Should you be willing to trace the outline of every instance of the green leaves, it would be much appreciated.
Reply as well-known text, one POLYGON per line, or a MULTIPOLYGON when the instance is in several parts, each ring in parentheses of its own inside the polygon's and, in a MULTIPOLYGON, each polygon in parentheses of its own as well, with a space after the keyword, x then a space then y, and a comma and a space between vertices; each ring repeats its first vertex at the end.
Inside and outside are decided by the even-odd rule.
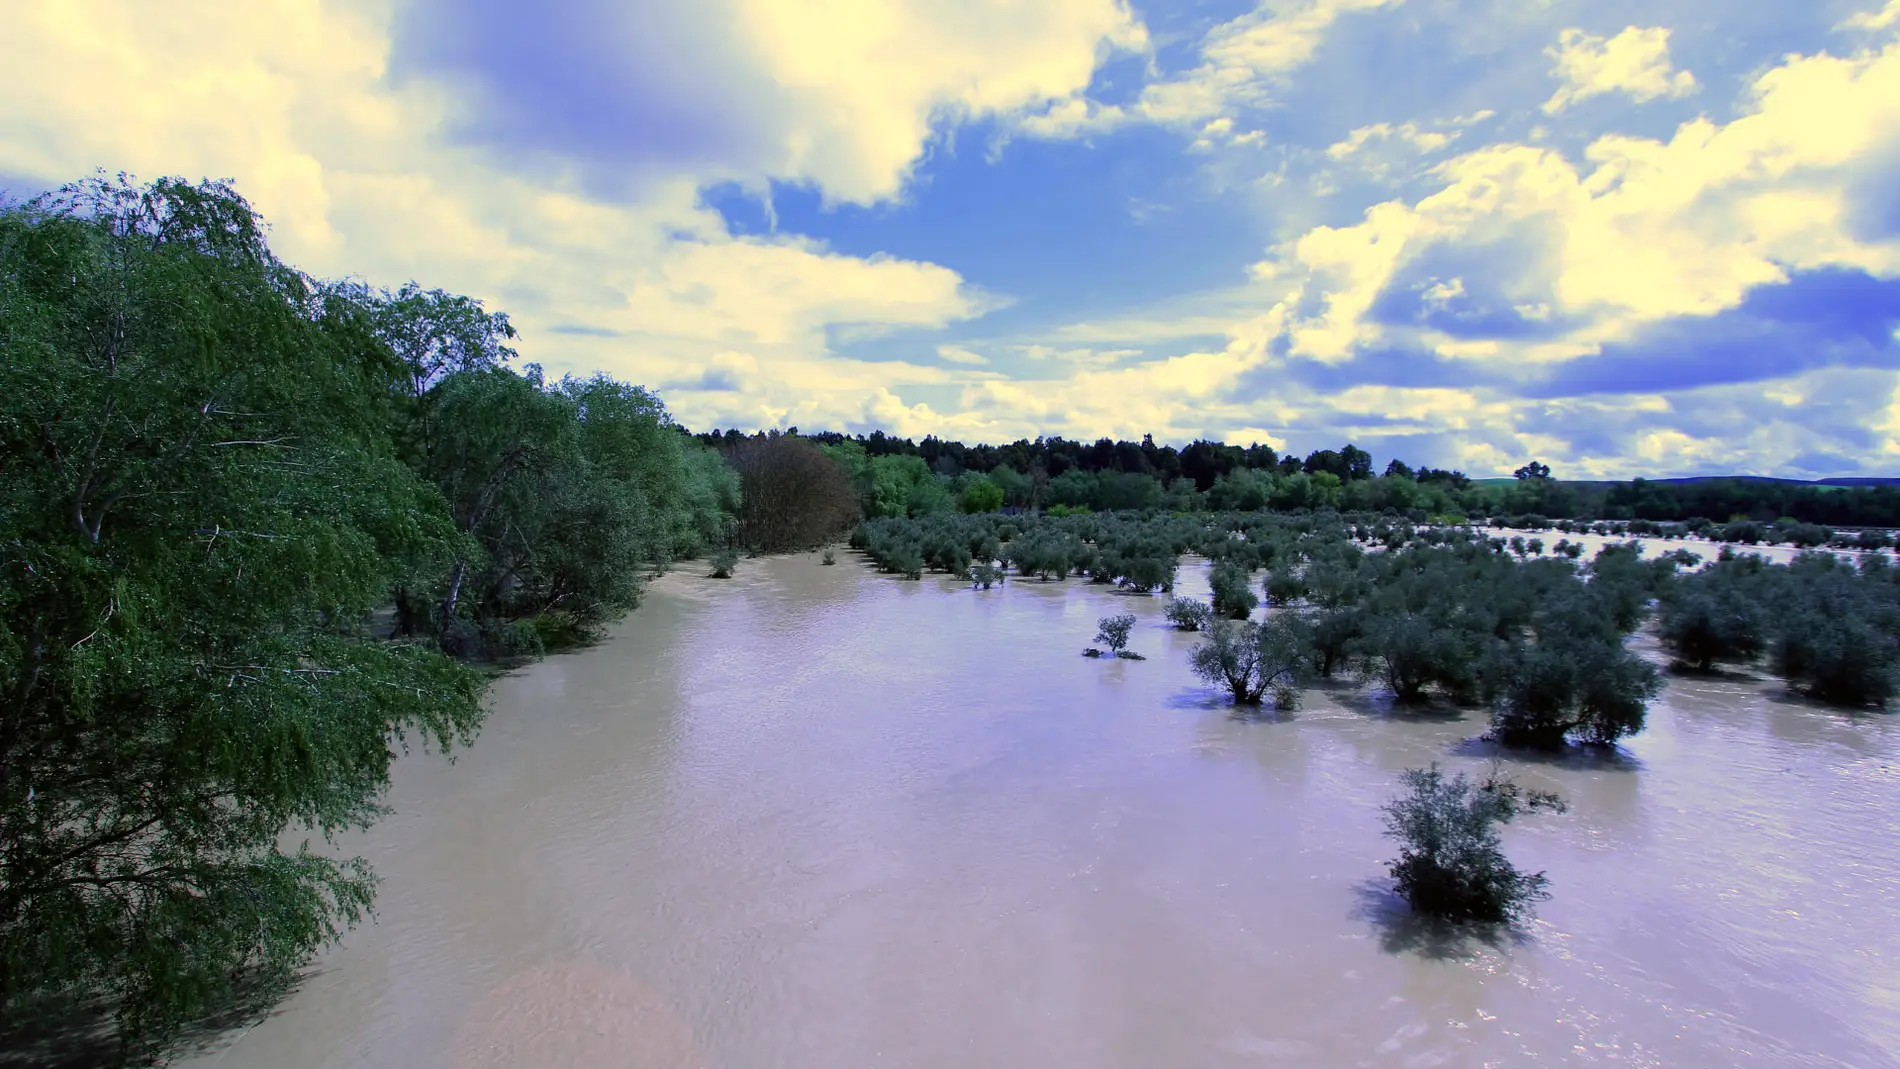
POLYGON ((447 555, 454 529, 442 498, 395 457, 386 418, 397 365, 375 349, 358 313, 271 258, 250 208, 226 187, 165 181, 146 188, 94 180, 0 215, 0 337, 14 366, 0 408, 0 688, 0 1002, 71 988, 113 995, 127 1036, 156 1039, 229 993, 234 972, 285 973, 362 915, 372 883, 360 864, 279 851, 279 833, 299 825, 324 834, 367 823, 387 782, 392 742, 414 731, 442 746, 468 741, 480 719, 476 676, 428 648, 371 642, 368 617, 403 579, 430 574, 447 555))
POLYGON ((1383 806, 1387 836, 1401 843, 1401 856, 1388 864, 1398 890, 1419 913, 1448 920, 1503 921, 1520 919, 1535 901, 1549 898, 1544 873, 1520 873, 1503 854, 1498 827, 1525 813, 1541 810, 1564 811, 1565 803, 1554 794, 1525 789, 1494 774, 1478 782, 1461 773, 1448 778, 1435 763, 1424 769, 1408 769, 1403 775, 1407 793, 1383 806))

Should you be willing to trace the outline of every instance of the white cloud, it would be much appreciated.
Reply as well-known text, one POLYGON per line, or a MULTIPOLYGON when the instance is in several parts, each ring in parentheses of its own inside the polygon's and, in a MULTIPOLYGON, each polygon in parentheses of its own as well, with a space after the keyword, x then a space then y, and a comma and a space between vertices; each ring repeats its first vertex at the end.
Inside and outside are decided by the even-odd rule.
POLYGON ((1074 94, 1026 116, 1018 123, 1023 132, 1042 137, 1076 137, 1136 122, 1200 128, 1201 136, 1196 144, 1204 148, 1220 143, 1254 144, 1265 136, 1259 130, 1235 130, 1235 119, 1245 111, 1269 106, 1272 92, 1287 76, 1313 59, 1329 28, 1344 15, 1396 5, 1404 0, 1264 0, 1253 10, 1215 28, 1203 39, 1199 65, 1178 75, 1149 83, 1135 102, 1127 106, 1103 105, 1074 94))
POLYGON ((1887 0, 1885 6, 1878 11, 1868 10, 1856 13, 1842 22, 1836 29, 1881 30, 1900 23, 1900 0, 1887 0))
POLYGON ((953 363, 979 366, 988 364, 989 360, 983 356, 963 347, 952 345, 939 345, 936 350, 938 356, 942 359, 953 363))
POLYGON ((1854 161, 1900 141, 1900 44, 1850 57, 1792 57, 1759 77, 1750 93, 1747 113, 1723 126, 1702 118, 1682 125, 1668 142, 1615 135, 1600 137, 1585 150, 1588 171, 1553 150, 1506 143, 1464 154, 1432 169, 1447 185, 1414 204, 1394 201, 1372 206, 1354 226, 1319 226, 1276 250, 1277 271, 1317 295, 1317 312, 1288 322, 1293 354, 1326 361, 1344 361, 1383 332, 1364 315, 1399 271, 1433 248, 1472 248, 1515 239, 1545 250, 1531 262, 1508 267, 1516 276, 1499 282, 1535 317, 1576 316, 1585 322, 1557 345, 1507 344, 1495 350, 1502 363, 1566 359, 1608 341, 1627 339, 1642 323, 1732 308, 1751 286, 1783 280, 1789 270, 1855 266, 1888 277, 1900 274, 1900 240, 1857 240, 1848 224, 1844 193, 1854 161))
POLYGON ((1072 99, 1087 86, 1106 53, 1147 47, 1146 30, 1122 0, 1055 0, 1026 5, 1010 0, 974 0, 953 5, 930 0, 831 0, 817 9, 807 0, 735 0, 734 21, 778 87, 795 102, 792 125, 785 130, 770 172, 779 177, 811 179, 830 200, 865 203, 897 196, 930 139, 935 120, 1018 112, 1072 99))
MULTIPOLYGON (((320 275, 353 274, 384 285, 414 277, 506 308, 524 332, 523 353, 553 369, 602 370, 638 381, 739 385, 671 399, 684 419, 711 413, 850 413, 878 385, 969 382, 971 373, 904 364, 861 365, 828 357, 826 332, 940 328, 1005 304, 937 264, 879 256, 845 256, 801 236, 736 237, 698 195, 703 183, 731 172, 659 174, 624 203, 591 196, 563 170, 506 168, 480 147, 442 136, 459 113, 445 86, 417 77, 390 79, 392 15, 374 5, 314 0, 266 0, 238 7, 202 0, 155 7, 131 0, 85 5, 6 4, 10 60, 0 67, 0 171, 58 182, 104 167, 140 175, 231 176, 272 226, 272 246, 289 261, 320 275)), ((987 8, 954 12, 920 1, 909 14, 881 4, 849 5, 838 20, 810 20, 807 6, 748 0, 746 26, 797 118, 757 151, 765 175, 816 182, 828 199, 862 201, 897 195, 939 117, 1021 107, 1083 86, 1105 49, 1140 46, 1144 31, 1119 0, 1067 0, 1003 19, 987 8)))
POLYGON ((1129 358, 1141 355, 1142 350, 1129 348, 1117 349, 1096 349, 1084 347, 1060 349, 1041 344, 1029 344, 1016 347, 1018 351, 1028 360, 1066 365, 1078 368, 1104 368, 1120 364, 1129 358))
POLYGON ((1558 47, 1545 52, 1557 62, 1550 72, 1564 83, 1541 109, 1552 115, 1579 101, 1619 90, 1641 103, 1664 96, 1684 96, 1696 90, 1696 82, 1690 71, 1674 71, 1668 52, 1669 29, 1661 27, 1643 28, 1629 26, 1612 38, 1591 35, 1574 28, 1563 30, 1558 47))
POLYGON ((1347 138, 1328 147, 1324 154, 1336 161, 1343 160, 1361 152, 1372 139, 1403 141, 1415 147, 1420 153, 1431 153, 1443 147, 1459 135, 1456 131, 1450 134, 1421 130, 1415 123, 1407 122, 1395 126, 1382 122, 1353 129, 1347 138))

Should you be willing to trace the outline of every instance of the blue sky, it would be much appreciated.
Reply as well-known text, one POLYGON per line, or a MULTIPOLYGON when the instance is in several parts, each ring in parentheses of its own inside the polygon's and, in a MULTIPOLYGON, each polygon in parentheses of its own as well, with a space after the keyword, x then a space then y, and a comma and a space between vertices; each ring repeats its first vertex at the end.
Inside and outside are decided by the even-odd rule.
POLYGON ((93 171, 232 177, 271 223, 278 253, 314 274, 449 287, 511 312, 525 356, 556 372, 601 370, 654 387, 686 425, 887 431, 992 442, 1042 434, 1260 441, 1301 453, 1351 440, 1374 453, 1494 475, 1537 456, 1572 478, 1741 472, 1805 477, 1897 473, 1900 444, 1900 0, 1816 0, 1806 3, 1627 0, 967 0, 260 0, 247 4, 105 0, 93 5, 5 4, 16 61, 0 72, 0 185, 19 196, 93 171))

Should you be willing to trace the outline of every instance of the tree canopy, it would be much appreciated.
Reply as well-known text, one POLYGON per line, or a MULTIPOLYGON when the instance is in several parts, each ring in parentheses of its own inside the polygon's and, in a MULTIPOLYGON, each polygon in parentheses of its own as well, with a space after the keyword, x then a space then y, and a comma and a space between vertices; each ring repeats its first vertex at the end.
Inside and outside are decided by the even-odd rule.
POLYGON ((97 177, 0 211, 0 343, 9 367, 0 403, 0 780, 0 1011, 60 993, 107 997, 129 1054, 156 1048, 184 1022, 224 1005, 240 984, 281 984, 319 948, 366 915, 375 884, 366 864, 309 843, 374 820, 394 756, 413 741, 441 751, 470 742, 481 721, 481 676, 454 657, 529 652, 586 634, 636 602, 643 573, 726 540, 739 504, 739 479, 718 456, 680 432, 650 392, 602 377, 546 383, 537 369, 509 370, 516 330, 478 301, 409 284, 394 292, 309 278, 272 255, 261 220, 227 184, 162 180, 146 186, 97 177))

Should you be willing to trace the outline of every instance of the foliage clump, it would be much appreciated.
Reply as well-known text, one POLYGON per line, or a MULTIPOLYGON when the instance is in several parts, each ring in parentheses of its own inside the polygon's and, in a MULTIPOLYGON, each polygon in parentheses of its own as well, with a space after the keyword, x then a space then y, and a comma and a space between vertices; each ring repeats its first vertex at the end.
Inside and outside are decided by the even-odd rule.
POLYGON ((1214 620, 1205 641, 1192 652, 1189 664, 1196 675, 1211 685, 1225 688, 1236 705, 1258 705, 1269 690, 1273 690, 1278 708, 1290 709, 1298 706, 1310 640, 1310 629, 1303 619, 1289 612, 1271 616, 1265 623, 1214 620))
POLYGON ((795 434, 771 434, 745 439, 726 458, 741 479, 739 535, 746 548, 768 554, 819 546, 852 526, 859 517, 858 495, 844 472, 815 444, 795 434))
POLYGON ((1213 612, 1221 617, 1238 620, 1247 619, 1258 604, 1258 597, 1252 592, 1250 578, 1246 569, 1238 563, 1223 561, 1214 565, 1210 582, 1212 592, 1213 612))
POLYGON ((1443 920, 1493 922, 1519 920, 1535 902, 1549 898, 1545 873, 1522 873, 1504 856, 1499 828, 1523 814, 1543 810, 1563 812, 1566 804, 1555 794, 1523 788, 1493 774, 1475 782, 1462 772, 1448 778, 1436 763, 1425 769, 1407 769, 1403 776, 1407 793, 1383 806, 1387 836, 1400 843, 1401 855, 1387 866, 1398 891, 1417 913, 1443 920))
POLYGON ((1098 622, 1098 631, 1094 640, 1105 646, 1109 655, 1126 659, 1144 659, 1126 649, 1136 618, 1132 613, 1124 613, 1101 618, 1098 622))
POLYGON ((989 589, 994 585, 1004 581, 1004 576, 1001 570, 991 563, 971 564, 967 569, 966 576, 974 588, 989 589))
POLYGON ((224 1005, 246 981, 274 988, 369 911, 375 880, 365 863, 295 844, 371 823, 399 742, 418 738, 442 749, 469 742, 481 720, 480 677, 422 641, 380 642, 371 619, 405 584, 439 589, 455 561, 477 553, 439 489, 404 461, 392 431, 414 400, 403 356, 378 337, 375 301, 354 288, 319 284, 272 258, 259 220, 228 186, 164 181, 142 188, 100 179, 0 212, 0 337, 8 367, 0 409, 0 819, 0 1013, 43 995, 105 996, 115 1011, 127 1052, 149 1053, 184 1024, 224 1005))
POLYGON ((738 561, 738 553, 729 547, 717 551, 711 556, 709 577, 723 579, 731 577, 738 561))
POLYGON ((1187 631, 1200 631, 1208 627, 1213 617, 1213 610, 1209 605, 1195 600, 1183 598, 1171 598, 1165 607, 1164 615, 1177 629, 1187 631))

